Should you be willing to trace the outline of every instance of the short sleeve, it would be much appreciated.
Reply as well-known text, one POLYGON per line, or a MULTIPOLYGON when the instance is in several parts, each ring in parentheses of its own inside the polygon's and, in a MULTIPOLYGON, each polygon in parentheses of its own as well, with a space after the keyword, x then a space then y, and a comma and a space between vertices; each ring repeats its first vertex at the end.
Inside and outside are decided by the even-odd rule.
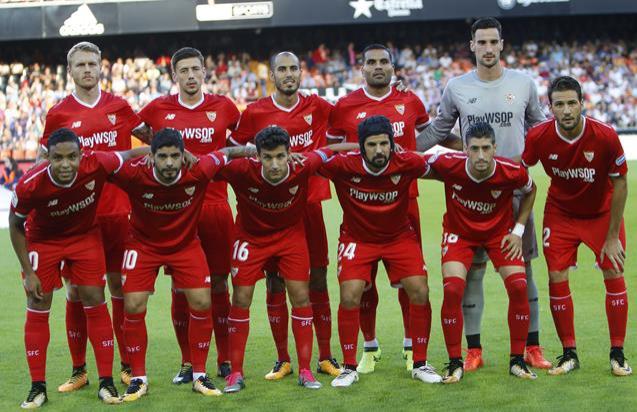
POLYGON ((227 128, 234 131, 237 127, 240 119, 241 114, 236 106, 229 98, 225 97, 226 101, 226 115, 228 120, 228 124, 227 128))
POLYGON ((413 96, 412 105, 416 114, 416 126, 417 130, 421 130, 429 124, 430 120, 428 113, 425 107, 423 102, 414 94, 413 96))
POLYGON ((115 184, 122 189, 126 189, 129 185, 135 178, 136 174, 140 169, 140 163, 144 161, 144 157, 140 157, 133 159, 131 159, 123 163, 121 167, 108 177, 108 181, 115 184))
POLYGON ((521 162, 525 167, 529 167, 535 165, 539 160, 539 155, 537 152, 537 140, 536 135, 532 128, 527 135, 525 143, 525 147, 521 157, 521 162))
POLYGON ((12 194, 10 210, 17 216, 25 219, 34 207, 31 198, 23 183, 19 183, 12 194))
POLYGON ((47 144, 49 136, 56 130, 60 128, 59 122, 56 115, 56 111, 49 111, 46 116, 45 120, 45 124, 44 131, 39 143, 43 150, 47 151, 47 144))
POLYGON ((330 113, 327 132, 326 134, 329 139, 340 140, 346 140, 346 132, 342 120, 342 115, 341 117, 342 110, 339 110, 339 104, 337 103, 332 109, 330 113))
POLYGON ((252 110, 249 105, 244 112, 240 114, 236 127, 229 138, 232 143, 236 145, 245 145, 253 140, 256 133, 254 129, 252 114, 252 110))
POLYGON ((345 155, 343 154, 337 154, 325 160, 318 169, 318 174, 330 179, 335 178, 343 166, 345 155))
POLYGON ((247 173, 247 165, 250 160, 246 158, 237 158, 235 159, 227 160, 224 165, 220 167, 220 169, 213 177, 213 181, 226 181, 231 184, 235 179, 241 179, 245 177, 245 173, 247 173))
POLYGON ((610 159, 611 163, 609 169, 609 177, 617 177, 626 175, 628 170, 627 165, 625 154, 617 133, 613 129, 610 133, 610 149, 611 155, 610 159))
POLYGON ((515 189, 519 190, 523 193, 527 193, 531 192, 533 185, 533 181, 526 168, 520 166, 516 173, 516 185, 515 189))
POLYGON ((91 155, 95 156, 95 158, 107 175, 111 175, 115 173, 122 167, 123 163, 123 159, 118 152, 103 152, 92 152, 91 155))
POLYGON ((155 117, 155 99, 144 106, 140 112, 139 111, 139 116, 140 120, 150 127, 154 129, 153 125, 155 117))
POLYGON ((219 171, 228 162, 226 157, 223 153, 216 151, 200 157, 197 166, 202 173, 203 173, 207 180, 211 180, 216 176, 219 171))
POLYGON ((126 101, 122 99, 122 105, 117 114, 127 126, 127 129, 133 130, 142 124, 142 120, 138 114, 134 112, 130 105, 126 101))
POLYGON ((431 171, 435 172, 439 177, 445 176, 445 172, 449 169, 444 164, 444 160, 445 154, 433 153, 435 154, 428 154, 424 155, 424 159, 429 167, 427 174, 431 171))
POLYGON ((423 177, 429 174, 430 168, 427 158, 421 155, 414 153, 409 153, 409 157, 410 173, 413 177, 418 178, 423 177))

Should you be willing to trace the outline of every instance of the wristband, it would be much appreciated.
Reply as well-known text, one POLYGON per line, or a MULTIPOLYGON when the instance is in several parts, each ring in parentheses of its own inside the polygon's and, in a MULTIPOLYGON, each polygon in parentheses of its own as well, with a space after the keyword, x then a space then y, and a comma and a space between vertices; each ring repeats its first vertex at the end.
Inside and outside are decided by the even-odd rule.
POLYGON ((515 235, 521 238, 523 236, 525 229, 525 225, 518 223, 516 223, 516 224, 512 231, 511 230, 511 234, 515 235))

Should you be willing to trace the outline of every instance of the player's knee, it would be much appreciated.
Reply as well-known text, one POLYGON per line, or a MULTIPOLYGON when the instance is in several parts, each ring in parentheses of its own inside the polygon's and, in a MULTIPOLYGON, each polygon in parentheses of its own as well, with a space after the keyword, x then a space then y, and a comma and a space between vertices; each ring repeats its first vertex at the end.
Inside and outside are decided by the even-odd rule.
POLYGON ((354 291, 346 290, 348 291, 341 290, 340 305, 346 308, 346 309, 350 309, 355 308, 360 306, 361 294, 354 291))
POLYGON ((555 271, 549 272, 549 282, 552 283, 556 283, 566 281, 568 280, 568 270, 563 270, 565 271, 555 271))
POLYGON ((309 306, 310 304, 309 293, 306 291, 303 292, 289 293, 290 300, 293 307, 302 307, 309 306))
POLYGON ((66 288, 66 292, 67 300, 73 302, 77 302, 81 300, 79 292, 77 286, 73 286, 67 283, 66 288))
POLYGON ((83 306, 96 306, 104 303, 105 299, 104 290, 102 287, 86 286, 79 286, 78 290, 83 306))
POLYGON ((407 291, 409 297, 410 303, 418 305, 423 305, 427 303, 428 299, 428 295, 429 293, 427 285, 418 285, 420 286, 413 287, 407 291))
POLYGON ((125 312, 129 314, 137 314, 142 313, 147 310, 146 309, 146 302, 142 300, 133 299, 125 299, 125 303, 124 308, 125 312))
POLYGON ((27 308, 35 310, 44 311, 50 310, 52 303, 52 298, 54 294, 50 293, 43 294, 43 299, 36 300, 30 295, 28 296, 27 301, 27 308))

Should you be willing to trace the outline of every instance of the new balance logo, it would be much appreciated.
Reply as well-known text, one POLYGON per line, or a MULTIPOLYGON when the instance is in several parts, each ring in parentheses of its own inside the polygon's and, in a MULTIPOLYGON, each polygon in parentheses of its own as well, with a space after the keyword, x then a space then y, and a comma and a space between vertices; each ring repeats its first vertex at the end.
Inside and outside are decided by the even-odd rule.
POLYGON ((75 121, 74 123, 73 121, 71 128, 77 128, 81 127, 82 122, 80 121, 75 121))
POLYGON ((350 179, 353 183, 359 183, 361 182, 361 178, 357 176, 355 176, 350 179))
POLYGON ((468 104, 472 104, 476 103, 478 99, 477 97, 472 97, 474 98, 470 98, 467 102, 468 104))
POLYGON ((170 113, 165 116, 165 120, 174 120, 176 115, 174 113, 170 113))
POLYGON ((58 203, 58 199, 54 199, 50 201, 49 200, 47 207, 49 207, 56 206, 58 203))
POLYGON ((249 187, 248 190, 253 193, 258 193, 259 191, 259 189, 254 187, 249 187))
POLYGON ((451 187, 454 187, 452 188, 459 191, 462 190, 462 186, 457 184, 455 184, 451 187))
POLYGON ((549 160, 558 160, 558 155, 556 154, 550 154, 548 157, 549 160))
POLYGON ((364 119, 366 116, 366 112, 361 112, 357 114, 356 119, 364 119))
POLYGON ((144 193, 142 196, 142 198, 147 199, 151 199, 155 196, 154 195, 153 193, 144 193))

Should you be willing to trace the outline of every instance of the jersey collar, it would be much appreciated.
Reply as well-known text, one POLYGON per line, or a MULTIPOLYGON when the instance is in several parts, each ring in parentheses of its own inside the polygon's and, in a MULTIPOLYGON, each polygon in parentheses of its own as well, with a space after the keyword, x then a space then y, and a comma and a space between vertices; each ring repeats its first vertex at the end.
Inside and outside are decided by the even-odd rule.
POLYGON ((387 164, 379 171, 377 172, 372 171, 368 166, 364 159, 362 154, 361 153, 361 158, 363 165, 364 170, 369 174, 373 176, 379 176, 385 172, 389 166, 389 165, 391 161, 391 157, 387 164))
POLYGON ((190 110, 192 110, 203 104, 203 103, 205 99, 204 93, 202 91, 202 95, 200 100, 192 105, 188 105, 187 103, 183 102, 179 93, 177 94, 178 98, 178 102, 181 106, 190 110))
POLYGON ((169 183, 165 183, 160 180, 157 175, 156 172, 155 168, 153 166, 152 170, 153 172, 153 176, 156 181, 162 185, 167 187, 175 184, 181 179, 182 175, 182 171, 180 170, 177 176, 173 182, 169 183))
POLYGON ((495 174, 498 162, 493 159, 494 165, 494 166, 491 174, 481 179, 478 179, 473 176, 470 172, 469 165, 469 159, 467 158, 465 162, 465 170, 467 175, 470 179, 476 183, 481 183, 489 179, 495 174))
POLYGON ((77 178, 78 174, 78 172, 77 171, 75 175, 71 182, 65 185, 57 183, 53 177, 50 168, 50 164, 47 168, 47 173, 50 180, 55 186, 62 188, 70 188, 75 182, 77 178))
POLYGON ((280 110, 281 110, 288 113, 293 111, 300 103, 301 98, 300 94, 297 93, 297 101, 292 107, 288 108, 284 107, 277 103, 274 97, 274 95, 271 95, 271 99, 274 106, 280 110))
POLYGON ((572 139, 569 139, 560 133, 557 121, 555 120, 554 124, 557 135, 560 139, 571 145, 575 143, 579 140, 580 140, 584 133, 586 126, 586 117, 581 115, 583 124, 582 125, 582 129, 579 135, 572 139))
POLYGON ((386 94, 380 97, 372 96, 374 95, 369 94, 365 86, 362 87, 362 88, 365 95, 370 99, 377 101, 382 101, 391 95, 393 91, 393 86, 390 86, 389 92, 386 94))
POLYGON ((75 100, 78 103, 88 108, 93 108, 97 106, 101 99, 101 88, 98 88, 98 96, 97 98, 93 104, 89 104, 85 102, 84 102, 73 92, 71 95, 75 100))
POLYGON ((284 182, 289 178, 290 172, 290 167, 288 163, 287 173, 279 182, 275 183, 270 182, 265 176, 264 173, 263 168, 263 164, 261 167, 261 175, 264 181, 271 185, 272 186, 277 186, 284 182))

